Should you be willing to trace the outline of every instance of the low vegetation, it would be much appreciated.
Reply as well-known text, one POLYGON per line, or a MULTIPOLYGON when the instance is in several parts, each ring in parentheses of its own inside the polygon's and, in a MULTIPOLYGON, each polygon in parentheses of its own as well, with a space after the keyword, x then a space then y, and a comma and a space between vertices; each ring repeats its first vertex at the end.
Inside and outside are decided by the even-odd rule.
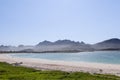
POLYGON ((55 71, 45 71, 37 70, 30 68, 23 67, 17 66, 13 66, 9 64, 2 62, 0 62, 0 80, 120 80, 120 77, 115 76, 113 75, 109 75, 95 74, 91 75, 93 74, 78 72, 72 72, 68 73, 70 72, 55 71))

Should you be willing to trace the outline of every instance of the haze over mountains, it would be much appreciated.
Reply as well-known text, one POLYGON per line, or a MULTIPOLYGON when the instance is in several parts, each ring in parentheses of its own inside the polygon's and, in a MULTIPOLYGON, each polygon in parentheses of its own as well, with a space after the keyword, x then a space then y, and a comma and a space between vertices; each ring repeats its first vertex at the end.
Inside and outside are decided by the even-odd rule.
POLYGON ((46 41, 46 40, 37 44, 38 45, 33 46, 29 46, 19 45, 18 47, 12 46, 7 46, 1 45, 0 48, 0 52, 5 52, 3 51, 7 52, 11 51, 20 52, 75 52, 88 51, 103 50, 120 50, 120 39, 116 38, 112 38, 112 39, 107 40, 94 44, 87 44, 83 42, 79 42, 68 40, 58 40, 54 42, 46 41))

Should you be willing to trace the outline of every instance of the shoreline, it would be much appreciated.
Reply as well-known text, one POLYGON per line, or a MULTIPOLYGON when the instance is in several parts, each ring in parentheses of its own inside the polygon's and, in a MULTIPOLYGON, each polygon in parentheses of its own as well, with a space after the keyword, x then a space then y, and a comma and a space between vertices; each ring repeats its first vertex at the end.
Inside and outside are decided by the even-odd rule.
POLYGON ((118 64, 112 64, 98 63, 82 62, 77 62, 61 61, 52 60, 42 59, 28 58, 24 58, 14 57, 7 54, 0 54, 0 62, 6 62, 11 64, 17 62, 19 63, 20 62, 24 63, 20 65, 23 66, 33 68, 40 70, 57 70, 71 72, 88 72, 92 74, 96 73, 101 74, 110 74, 120 76, 120 65, 118 64))
POLYGON ((0 51, 0 54, 4 54, 17 53, 75 53, 84 52, 88 52, 101 51, 120 51, 120 49, 103 49, 99 50, 93 50, 83 51, 73 50, 69 51, 71 50, 67 51, 44 51, 38 52, 40 51, 36 52, 38 51, 0 51))

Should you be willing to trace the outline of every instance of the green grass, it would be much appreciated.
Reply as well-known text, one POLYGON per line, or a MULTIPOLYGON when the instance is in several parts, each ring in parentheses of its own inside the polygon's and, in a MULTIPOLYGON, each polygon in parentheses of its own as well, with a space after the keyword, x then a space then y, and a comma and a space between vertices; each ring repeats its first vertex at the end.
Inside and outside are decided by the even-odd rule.
POLYGON ((12 65, 6 63, 0 62, 0 80, 120 80, 120 77, 119 77, 112 75, 95 74, 93 75, 88 73, 76 72, 72 73, 74 72, 71 73, 59 71, 46 71, 36 70, 31 68, 21 67, 12 66, 12 65))

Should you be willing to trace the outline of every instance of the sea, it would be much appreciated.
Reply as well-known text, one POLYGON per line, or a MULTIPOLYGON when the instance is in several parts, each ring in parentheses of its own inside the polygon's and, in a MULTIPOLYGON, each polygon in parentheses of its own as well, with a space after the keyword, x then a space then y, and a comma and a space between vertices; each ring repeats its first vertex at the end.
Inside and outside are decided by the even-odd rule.
POLYGON ((120 51, 96 51, 92 52, 86 52, 72 53, 16 53, 8 54, 13 57, 25 58, 29 58, 42 59, 53 60, 62 61, 77 62, 82 62, 80 61, 84 62, 99 63, 115 64, 120 64, 120 51))

